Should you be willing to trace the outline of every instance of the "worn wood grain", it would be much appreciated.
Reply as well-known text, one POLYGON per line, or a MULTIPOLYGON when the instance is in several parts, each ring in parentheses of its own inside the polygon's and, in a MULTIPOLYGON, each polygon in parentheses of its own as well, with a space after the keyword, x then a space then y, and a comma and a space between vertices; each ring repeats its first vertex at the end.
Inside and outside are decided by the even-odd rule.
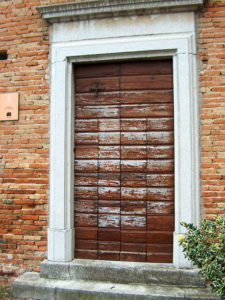
POLYGON ((99 187, 98 190, 98 198, 102 200, 116 200, 120 199, 120 196, 121 192, 120 188, 116 187, 99 187))
POLYGON ((135 261, 141 262, 145 262, 146 260, 146 254, 144 253, 127 252, 125 252, 121 251, 120 256, 120 260, 125 261, 132 261, 137 262, 135 261))
MULTIPOLYGON (((120 86, 121 90, 133 90, 135 84, 135 90, 154 89, 164 89, 168 90, 173 88, 173 79, 171 75, 139 75, 138 78, 139 79, 137 82, 137 77, 135 76, 121 76, 120 82, 120 86)), ((110 90, 111 86, 106 86, 106 84, 105 83, 104 87, 110 90)))
POLYGON ((105 132, 100 132, 99 135, 99 145, 120 145, 120 133, 118 132, 109 132, 111 133, 105 132))
POLYGON ((90 228, 92 227, 83 227, 75 226, 75 238, 79 240, 79 239, 86 240, 97 240, 98 234, 98 228, 96 227, 90 228))
POLYGON ((147 149, 146 145, 142 146, 138 145, 139 146, 125 146, 121 145, 121 159, 128 159, 126 160, 133 159, 133 160, 140 159, 146 159, 147 153, 147 149))
POLYGON ((111 132, 116 131, 120 131, 120 119, 100 119, 99 122, 99 131, 104 131, 108 132, 107 131, 111 132))
POLYGON ((98 118, 115 118, 120 116, 120 107, 117 105, 113 105, 115 106, 77 106, 75 110, 75 115, 76 119, 93 119, 93 117, 98 118))
POLYGON ((120 110, 121 112, 121 117, 126 118, 135 118, 162 117, 172 117, 173 115, 173 105, 171 104, 141 104, 137 105, 122 105, 120 110))
POLYGON ((93 250, 85 249, 85 252, 84 249, 75 248, 75 256, 76 258, 85 259, 83 258, 88 259, 97 259, 98 257, 98 255, 97 250, 93 250))
MULTIPOLYGON (((76 119, 75 122, 75 129, 76 133, 81 132, 98 132, 98 120, 96 119, 76 119)), ((76 135, 75 136, 76 138, 76 135)))
POLYGON ((121 187, 121 199, 124 200, 146 200, 146 197, 147 193, 146 188, 127 187, 121 187))
POLYGON ((147 238, 146 231, 144 230, 123 230, 122 228, 121 233, 121 244, 125 242, 126 243, 145 243, 147 242, 147 238))
POLYGON ((166 186, 173 187, 174 185, 174 174, 147 174, 147 186, 158 187, 162 187, 166 186))
POLYGON ((79 93, 91 92, 95 93, 96 90, 99 89, 103 91, 117 91, 119 88, 119 81, 118 76, 112 77, 99 77, 94 79, 90 78, 75 79, 77 80, 75 81, 76 91, 79 93))
POLYGON ((122 132, 120 136, 122 137, 120 139, 121 145, 146 145, 147 134, 144 132, 122 132))
POLYGON ((92 78, 100 77, 115 76, 119 74, 119 64, 117 63, 105 63, 103 64, 87 64, 77 65, 75 68, 75 78, 89 78, 94 77, 92 78))
POLYGON ((153 131, 151 132, 147 132, 147 144, 150 145, 170 145, 174 143, 174 136, 173 132, 169 131, 153 131))
POLYGON ((149 254, 154 253, 164 253, 168 254, 172 253, 173 244, 172 243, 170 244, 147 244, 147 251, 149 254))
POLYGON ((98 259, 105 260, 113 260, 117 261, 120 260, 120 252, 118 251, 105 251, 99 250, 98 253, 98 259))
POLYGON ((147 230, 152 231, 170 231, 170 232, 174 230, 174 219, 173 215, 169 215, 171 216, 148 216, 147 219, 147 230))
POLYGON ((172 103, 173 101, 173 93, 172 89, 170 90, 163 90, 165 91, 157 90, 147 90, 127 91, 121 91, 119 95, 121 103, 122 104, 147 104, 152 103, 150 104, 157 103, 172 103))
POLYGON ((115 201, 117 200, 112 201, 100 200, 98 202, 98 213, 103 215, 104 214, 115 214, 119 215, 121 210, 121 206, 120 201, 115 201))
POLYGON ((98 185, 101 186, 109 186, 107 187, 114 186, 119 187, 120 185, 120 172, 118 173, 110 173, 106 172, 108 173, 99 173, 98 176, 98 185))
POLYGON ((147 164, 146 160, 121 160, 121 171, 124 172, 142 172, 140 173, 146 172, 146 168, 147 164))
POLYGON ((150 131, 165 131, 169 130, 169 131, 173 130, 174 126, 174 122, 173 118, 148 118, 147 121, 147 130, 150 131))
POLYGON ((75 186, 75 257, 95 259, 122 260, 127 261, 172 262, 174 219, 174 150, 173 87, 172 64, 171 60, 148 60, 144 61, 92 64, 79 65, 75 66, 75 139, 74 152, 75 162, 74 166, 75 176, 74 180, 75 186))
POLYGON ((119 252, 120 250, 120 242, 112 241, 98 241, 98 249, 103 252, 104 251, 108 251, 119 252))
POLYGON ((97 240, 82 240, 76 239, 75 246, 76 249, 84 249, 93 250, 97 250, 98 247, 97 240))
POLYGON ((75 157, 78 159, 97 159, 98 157, 98 146, 96 145, 78 145, 75 148, 75 157))
POLYGON ((75 186, 97 186, 98 184, 98 173, 78 173, 76 168, 75 179, 75 186))
POLYGON ((157 231, 147 231, 147 243, 154 244, 172 244, 173 242, 173 232, 157 231))
POLYGON ((134 242, 136 243, 121 243, 121 251, 124 252, 129 252, 133 253, 134 252, 139 253, 143 252, 146 256, 147 247, 146 243, 138 243, 134 242))
POLYGON ((75 104, 78 106, 93 106, 106 105, 129 104, 138 104, 169 103, 173 103, 173 90, 162 90, 164 91, 156 90, 148 90, 126 91, 99 91, 97 95, 96 92, 76 93, 75 100, 75 104))
POLYGON ((144 173, 122 173, 121 176, 121 187, 145 187, 146 185, 146 180, 147 176, 146 172, 144 173))
POLYGON ((120 172, 120 160, 99 160, 99 172, 112 172, 116 173, 120 172))
POLYGON ((147 149, 147 158, 150 159, 173 159, 174 157, 174 146, 172 145, 155 146, 149 146, 148 144, 147 149))
POLYGON ((158 160, 147 160, 147 172, 152 173, 166 173, 173 172, 174 170, 174 161, 173 159, 169 160, 160 160, 156 159, 158 160))
POLYGON ((75 215, 75 225, 79 227, 96 227, 97 225, 97 214, 77 213, 75 215))
POLYGON ((77 133, 75 136, 75 146, 78 145, 89 145, 98 144, 99 138, 99 134, 97 133, 77 133))
POLYGON ((75 199, 84 199, 97 200, 98 198, 98 187, 88 187, 80 186, 76 186, 75 189, 75 199))
POLYGON ((151 254, 147 254, 147 262, 154 263, 172 263, 173 261, 173 256, 171 252, 170 254, 164 253, 166 254, 162 253, 149 253, 151 254))
POLYGON ((102 159, 120 159, 120 148, 121 150, 120 146, 99 146, 98 148, 99 154, 99 158, 102 159))
POLYGON ((98 237, 99 241, 105 241, 103 242, 112 241, 116 241, 120 242, 120 236, 121 234, 120 229, 103 228, 99 228, 98 231, 98 237))
POLYGON ((174 205, 173 201, 157 201, 151 202, 153 201, 148 201, 147 204, 147 211, 148 215, 174 215, 174 205))
POLYGON ((143 131, 145 132, 147 128, 147 120, 145 119, 122 119, 120 120, 121 124, 121 130, 122 132, 131 131, 143 131))
POLYGON ((150 187, 152 188, 147 188, 147 200, 150 201, 160 201, 158 200, 166 201, 172 201, 174 198, 174 188, 166 187, 150 187))
POLYGON ((121 64, 121 74, 124 75, 145 75, 164 74, 171 74, 172 76, 172 65, 170 60, 161 61, 157 60, 153 60, 155 61, 147 61, 129 62, 125 62, 121 64), (159 68, 159 64, 161 65, 159 68))
POLYGON ((98 171, 98 160, 75 160, 75 171, 78 172, 94 172, 98 171))
POLYGON ((172 74, 172 67, 171 60, 148 60, 150 61, 143 60, 145 61, 131 62, 114 63, 92 64, 87 64, 77 65, 75 68, 75 78, 87 78, 94 77, 92 78, 101 77, 109 77, 119 75, 119 74, 124 75, 142 75, 165 74, 172 74))
POLYGON ((122 201, 121 202, 121 214, 124 215, 142 215, 146 216, 147 205, 146 201, 133 201, 129 200, 129 201, 124 200, 122 201))
POLYGON ((118 214, 99 214, 98 217, 98 227, 101 228, 120 228, 120 215, 118 214))
MULTIPOLYGON (((104 105, 115 105, 120 104, 120 95, 119 91, 111 91, 109 92, 99 91, 97 95, 96 92, 78 93, 76 93, 75 98, 75 104, 78 106, 104 105)), ((169 94, 167 97, 169 102, 169 94)), ((166 98, 165 95, 164 98, 166 98)))
POLYGON ((75 213, 86 213, 97 214, 98 210, 98 201, 96 200, 91 200, 93 201, 88 200, 84 200, 76 199, 75 204, 75 213))

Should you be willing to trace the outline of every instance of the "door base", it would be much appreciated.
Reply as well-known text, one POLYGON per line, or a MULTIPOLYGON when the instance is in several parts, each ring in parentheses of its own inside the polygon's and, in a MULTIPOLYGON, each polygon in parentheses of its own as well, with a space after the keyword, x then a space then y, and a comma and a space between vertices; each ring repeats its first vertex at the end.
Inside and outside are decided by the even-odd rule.
POLYGON ((41 274, 35 273, 27 273, 15 280, 12 284, 12 295, 18 297, 30 297, 43 300, 77 299, 93 299, 108 300, 125 299, 130 300, 161 299, 202 299, 209 300, 218 298, 211 294, 210 289, 205 286, 205 281, 199 277, 198 269, 178 269, 169 264, 154 264, 126 262, 100 261, 77 259, 69 263, 56 263, 44 261, 41 266, 41 274))

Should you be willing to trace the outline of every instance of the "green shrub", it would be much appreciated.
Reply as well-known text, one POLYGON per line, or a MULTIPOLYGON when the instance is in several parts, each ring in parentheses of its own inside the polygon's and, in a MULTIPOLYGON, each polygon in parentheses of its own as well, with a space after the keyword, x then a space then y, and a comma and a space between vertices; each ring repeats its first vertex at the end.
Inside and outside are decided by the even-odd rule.
POLYGON ((180 237, 179 244, 183 247, 183 251, 185 255, 185 257, 193 261, 194 264, 198 266, 201 270, 200 272, 203 278, 207 279, 211 282, 212 292, 218 295, 221 299, 225 299, 225 231, 225 217, 216 216, 213 221, 207 220, 205 219, 201 222, 200 227, 197 227, 192 224, 188 224, 184 222, 180 223, 187 229, 187 233, 180 237))
POLYGON ((10 299, 10 286, 8 286, 0 284, 0 300, 5 300, 10 299))

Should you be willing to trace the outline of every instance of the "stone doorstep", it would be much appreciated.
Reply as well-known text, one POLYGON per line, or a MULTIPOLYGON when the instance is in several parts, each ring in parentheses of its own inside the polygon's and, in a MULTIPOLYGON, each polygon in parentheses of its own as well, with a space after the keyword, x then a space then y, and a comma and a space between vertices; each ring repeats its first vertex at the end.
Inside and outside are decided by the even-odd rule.
POLYGON ((23 297, 44 300, 70 300, 74 299, 97 300, 121 300, 125 299, 130 300, 161 299, 202 299, 209 300, 218 298, 212 295, 208 286, 205 286, 205 281, 199 277, 199 269, 177 269, 171 264, 151 264, 134 262, 106 261, 82 259, 76 259, 71 262, 66 263, 52 262, 46 260, 41 263, 41 273, 26 273, 14 281, 11 286, 12 295, 15 297, 23 297))
POLYGON ((169 299, 184 299, 188 300, 195 299, 213 300, 218 298, 212 295, 209 288, 198 288, 182 287, 159 285, 120 284, 105 282, 99 282, 80 280, 61 280, 41 278, 38 273, 26 273, 22 276, 21 276, 12 283, 12 296, 17 297, 26 297, 43 300, 70 300, 74 299, 97 300, 126 300, 169 299))
POLYGON ((65 263, 51 262, 47 260, 43 261, 41 265, 41 278, 68 280, 87 280, 109 282, 123 284, 131 283, 134 284, 154 284, 173 285, 187 287, 205 287, 205 280, 200 277, 198 269, 180 269, 176 268, 171 264, 163 264, 131 262, 94 260, 84 259, 76 259, 71 262, 65 263))

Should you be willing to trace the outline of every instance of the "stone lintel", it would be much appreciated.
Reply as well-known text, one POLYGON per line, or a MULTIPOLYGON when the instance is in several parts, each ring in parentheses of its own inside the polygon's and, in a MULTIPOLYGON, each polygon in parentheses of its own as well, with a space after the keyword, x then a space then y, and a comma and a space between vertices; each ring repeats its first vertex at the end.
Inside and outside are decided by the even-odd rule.
POLYGON ((98 1, 90 1, 70 3, 60 4, 54 5, 42 6, 36 7, 44 19, 51 23, 72 21, 90 19, 101 18, 105 18, 118 16, 137 15, 144 15, 154 13, 160 13, 188 11, 192 11, 196 10, 203 5, 204 0, 125 0, 104 0, 98 1))

